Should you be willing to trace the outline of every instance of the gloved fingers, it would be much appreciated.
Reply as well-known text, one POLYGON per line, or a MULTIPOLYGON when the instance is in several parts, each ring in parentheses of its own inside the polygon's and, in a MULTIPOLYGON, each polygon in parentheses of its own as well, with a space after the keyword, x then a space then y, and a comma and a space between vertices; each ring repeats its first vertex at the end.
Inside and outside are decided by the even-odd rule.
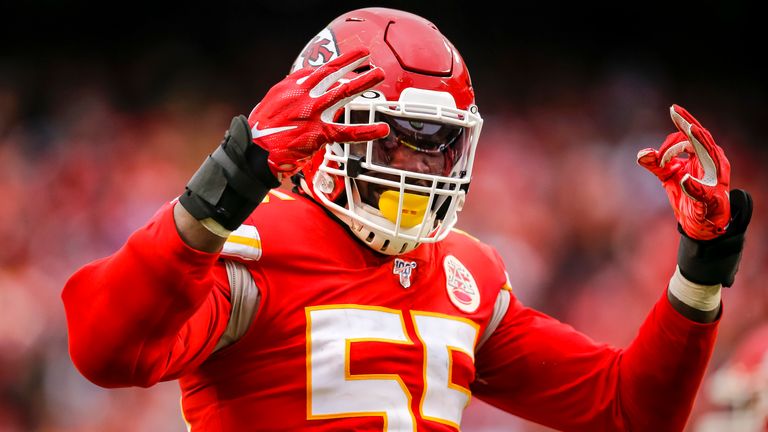
MULTIPOLYGON (((676 117, 678 117, 684 121, 689 124, 694 124, 698 126, 703 128, 700 122, 684 108, 674 103, 670 108, 670 113, 676 125, 679 123, 676 121, 676 117)), ((681 132, 685 132, 684 130, 680 129, 681 132)))
POLYGON ((693 152, 693 148, 690 142, 686 140, 674 144, 663 151, 662 156, 659 162, 660 166, 664 167, 674 158, 678 157, 681 153, 692 154, 693 152))
POLYGON ((659 152, 652 148, 645 148, 647 149, 640 150, 637 155, 637 161, 639 165, 645 168, 658 177, 660 177, 664 170, 659 164, 660 158, 659 152))
POLYGON ((338 104, 339 101, 346 99, 350 100, 367 90, 373 87, 383 81, 385 77, 383 70, 376 67, 348 81, 344 82, 330 90, 322 96, 323 99, 319 106, 323 109, 338 104))
POLYGON ((317 69, 310 67, 305 67, 292 72, 287 76, 297 81, 297 83, 301 84, 303 79, 305 79, 317 69))
POLYGON ((312 98, 317 98, 324 94, 336 82, 368 60, 369 54, 367 50, 363 48, 360 48, 347 52, 325 64, 321 66, 305 78, 304 84, 311 87, 309 94, 312 98))
POLYGON ((730 164, 722 148, 717 145, 709 131, 697 125, 691 125, 691 138, 696 157, 700 164, 704 172, 702 177, 702 181, 707 184, 714 184, 721 183, 728 186, 730 179, 730 164))
POLYGON ((385 137, 389 134, 389 125, 385 123, 379 123, 352 125, 332 123, 325 123, 326 135, 334 142, 364 142, 385 137))
MULTIPOLYGON (((689 134, 693 148, 692 163, 698 162, 700 169, 696 169, 701 177, 697 180, 706 185, 713 186, 717 184, 718 176, 718 169, 710 151, 715 142, 707 141, 700 141, 692 132, 692 130, 703 131, 697 125, 690 125, 691 130, 689 134)), ((699 132, 700 139, 706 137, 699 132)))
POLYGON ((721 180, 729 176, 729 170, 723 170, 720 166, 725 158, 724 154, 721 148, 715 144, 714 140, 709 132, 687 111, 683 108, 677 105, 673 105, 670 109, 670 114, 672 119, 678 130, 686 135, 691 144, 697 160, 703 172, 699 180, 704 184, 714 186, 721 180))
POLYGON ((669 134, 659 148, 658 152, 661 156, 659 162, 660 166, 664 166, 668 162, 674 157, 690 148, 689 140, 687 136, 680 132, 674 132, 669 134))
POLYGON ((707 184, 703 181, 694 177, 687 173, 680 179, 680 185, 683 192, 689 197, 697 201, 707 204, 711 201, 715 191, 714 185, 707 184))
MULTIPOLYGON (((263 99, 254 106, 248 116, 248 124, 252 127, 257 123, 257 115, 260 107, 265 106, 271 108, 273 104, 272 100, 279 100, 285 104, 285 94, 289 91, 295 91, 296 84, 299 84, 316 70, 311 67, 307 67, 297 70, 289 74, 281 81, 273 86, 264 97, 263 99)), ((265 127, 262 123, 261 128, 265 127)), ((273 117, 268 114, 267 117, 273 117)), ((262 122, 265 120, 262 117, 262 122)))
POLYGON ((327 92, 323 97, 324 99, 319 102, 318 106, 323 110, 320 117, 323 122, 328 123, 334 123, 341 112, 341 108, 358 96, 361 93, 380 82, 385 78, 383 72, 379 68, 375 68, 353 79, 340 84, 327 92))
POLYGON ((688 142, 685 135, 679 132, 676 132, 668 135, 658 151, 651 148, 647 148, 638 152, 637 157, 638 164, 647 169, 663 182, 668 180, 682 169, 685 164, 679 159, 674 157, 687 149, 688 142))
POLYGON ((661 157, 658 151, 651 148, 647 148, 638 152, 637 159, 638 164, 649 171, 657 177, 660 181, 665 182, 674 175, 676 170, 672 168, 680 168, 669 164, 665 166, 660 166, 660 161, 661 157))

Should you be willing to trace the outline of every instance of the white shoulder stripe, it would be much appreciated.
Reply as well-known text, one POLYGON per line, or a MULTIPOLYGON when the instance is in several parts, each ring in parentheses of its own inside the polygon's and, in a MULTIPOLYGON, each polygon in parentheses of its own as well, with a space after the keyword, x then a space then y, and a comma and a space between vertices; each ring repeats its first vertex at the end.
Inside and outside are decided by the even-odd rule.
POLYGON ((255 226, 244 224, 230 234, 223 247, 221 255, 236 257, 247 260, 260 260, 262 253, 262 249, 260 236, 255 226))
POLYGON ((230 293, 231 311, 229 321, 227 327, 218 342, 214 350, 216 351, 233 343, 240 339, 248 330, 260 304, 260 292, 253 278, 245 266, 241 263, 225 260, 230 288, 230 293))
POLYGON ((492 317, 476 347, 475 352, 479 351, 484 344, 490 337, 496 329, 507 312, 511 299, 509 290, 505 289, 501 289, 495 303, 492 317))

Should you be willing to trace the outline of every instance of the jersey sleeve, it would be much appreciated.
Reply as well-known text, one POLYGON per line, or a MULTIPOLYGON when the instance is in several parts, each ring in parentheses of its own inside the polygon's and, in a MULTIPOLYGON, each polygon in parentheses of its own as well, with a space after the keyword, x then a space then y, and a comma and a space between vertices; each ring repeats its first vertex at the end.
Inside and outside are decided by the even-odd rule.
POLYGON ((230 307, 227 275, 222 262, 218 261, 218 255, 195 250, 184 243, 178 235, 173 218, 173 202, 165 206, 144 226, 131 235, 124 246, 113 255, 88 264, 73 274, 64 287, 62 294, 67 320, 70 356, 78 370, 89 380, 104 387, 149 386, 161 380, 174 378, 185 371, 198 365, 211 353, 227 325, 230 307))
POLYGON ((559 430, 578 431, 626 430, 631 431, 681 431, 684 427, 713 349, 718 323, 702 324, 690 321, 673 309, 665 294, 656 304, 641 327, 634 341, 624 350, 596 342, 556 319, 526 307, 513 298, 506 314, 496 330, 479 351, 476 358, 477 378, 472 388, 474 396, 510 413, 559 430))

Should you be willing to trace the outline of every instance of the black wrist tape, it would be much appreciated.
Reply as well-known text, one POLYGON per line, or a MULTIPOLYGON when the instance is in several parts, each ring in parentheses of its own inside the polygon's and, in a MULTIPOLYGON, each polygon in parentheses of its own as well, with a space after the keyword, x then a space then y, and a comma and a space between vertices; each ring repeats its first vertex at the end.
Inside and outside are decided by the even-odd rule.
POLYGON ((678 230, 681 234, 678 252, 678 265, 683 276, 692 282, 704 285, 714 285, 719 283, 726 287, 730 287, 734 282, 735 277, 740 262, 745 239, 746 231, 752 215, 752 198, 745 190, 735 189, 730 192, 731 220, 725 234, 711 240, 697 240, 688 236, 678 223, 678 230))
POLYGON ((203 163, 187 184, 184 192, 179 199, 184 208, 198 220, 211 218, 230 231, 237 229, 262 200, 269 190, 279 186, 280 182, 272 175, 267 163, 268 151, 252 143, 251 135, 246 118, 241 115, 234 118, 221 144, 203 163))

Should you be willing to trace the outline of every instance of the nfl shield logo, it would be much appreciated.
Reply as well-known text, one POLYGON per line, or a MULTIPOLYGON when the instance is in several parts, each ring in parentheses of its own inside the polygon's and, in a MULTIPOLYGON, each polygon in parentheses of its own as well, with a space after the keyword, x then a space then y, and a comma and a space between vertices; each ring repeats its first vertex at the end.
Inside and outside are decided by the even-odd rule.
POLYGON ((416 262, 408 261, 403 260, 397 257, 394 262, 393 274, 399 275, 399 279, 400 283, 404 288, 408 288, 411 286, 411 282, 410 278, 413 270, 417 266, 416 262))

